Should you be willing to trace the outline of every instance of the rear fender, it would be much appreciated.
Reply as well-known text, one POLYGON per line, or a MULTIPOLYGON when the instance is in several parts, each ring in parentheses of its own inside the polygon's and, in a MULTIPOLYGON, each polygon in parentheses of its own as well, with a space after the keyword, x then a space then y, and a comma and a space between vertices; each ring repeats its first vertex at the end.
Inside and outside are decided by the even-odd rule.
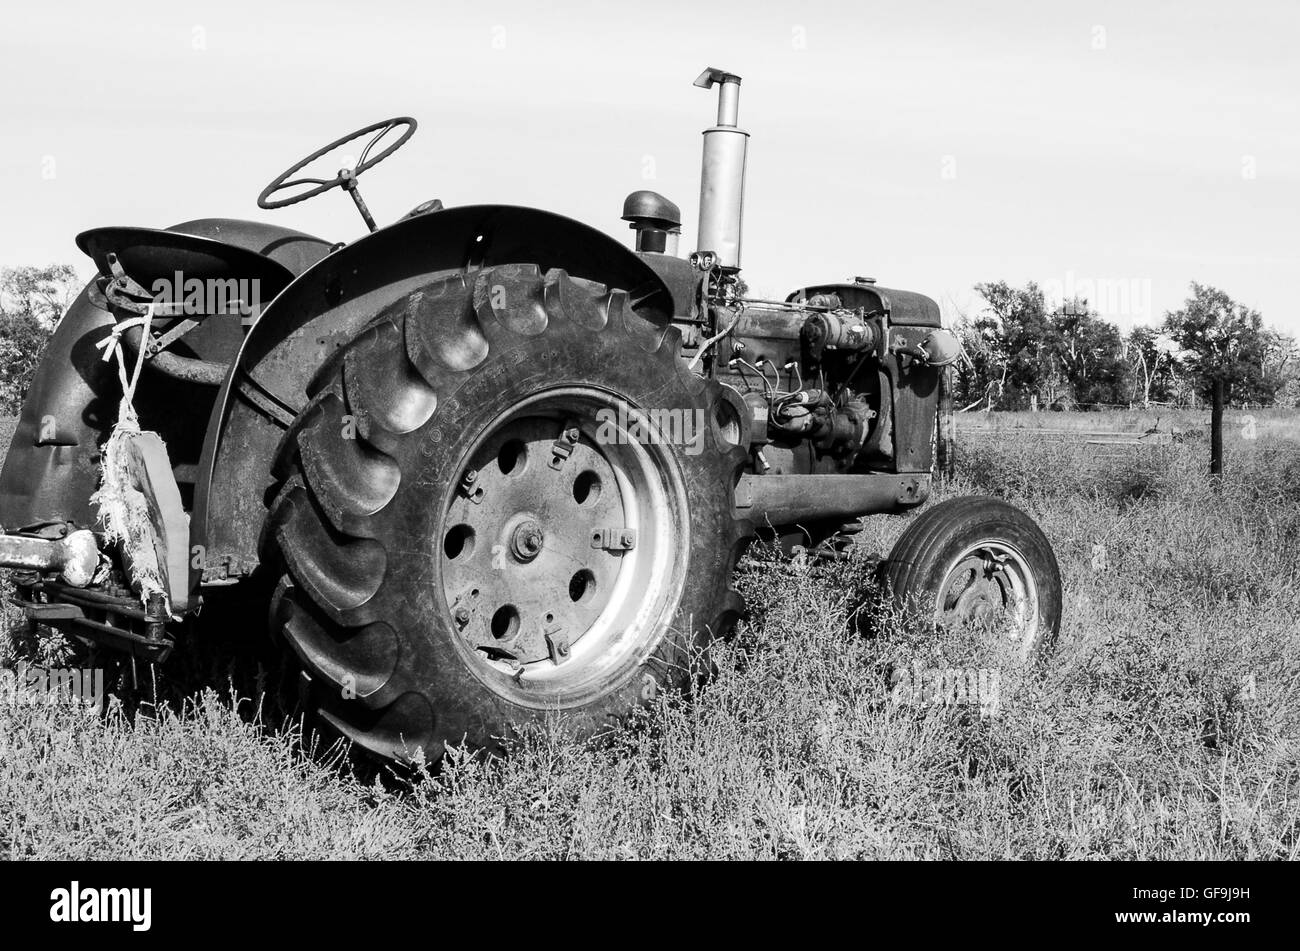
MULTIPOLYGON (((83 528, 95 525, 97 515, 89 500, 99 483, 100 449, 115 419, 121 394, 115 367, 101 359, 103 353, 95 348, 115 323, 111 315, 93 302, 87 286, 61 318, 46 349, 27 396, 0 475, 0 526, 9 531, 41 523, 70 521, 83 528)), ((320 240, 274 224, 210 217, 177 224, 167 230, 218 240, 266 255, 297 274, 322 257, 330 245, 320 240)), ((203 415, 203 407, 177 406, 176 387, 151 376, 141 382, 141 415, 153 428, 166 429, 149 415, 156 403, 165 417, 168 401, 191 416, 203 415)), ((202 424, 190 439, 185 433, 173 434, 168 446, 175 462, 191 451, 190 466, 200 459, 202 424)))
POLYGON ((543 270, 563 267, 570 275, 625 289, 640 314, 661 324, 670 322, 673 299, 662 279, 622 243, 591 227, 552 213, 514 206, 490 205, 457 207, 408 217, 338 250, 301 275, 266 308, 246 338, 233 369, 222 388, 207 431, 196 490, 192 530, 191 584, 237 582, 257 567, 258 538, 273 488, 272 458, 284 432, 307 401, 306 387, 319 366, 386 306, 440 275, 508 263, 533 263, 543 270))

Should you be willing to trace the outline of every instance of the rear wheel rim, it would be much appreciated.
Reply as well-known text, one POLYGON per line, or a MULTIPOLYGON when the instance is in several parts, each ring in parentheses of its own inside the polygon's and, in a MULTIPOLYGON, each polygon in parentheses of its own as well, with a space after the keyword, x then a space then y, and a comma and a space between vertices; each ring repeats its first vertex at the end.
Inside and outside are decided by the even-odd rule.
POLYGON ((974 624, 990 626, 1024 657, 1030 653, 1038 639, 1040 630, 1038 586, 1027 558, 1016 546, 1001 540, 982 540, 968 546, 950 562, 937 592, 935 621, 950 630, 974 624))
POLYGON ((463 458, 448 501, 438 542, 443 596, 457 643, 471 669, 493 690, 515 702, 538 707, 578 704, 606 691, 654 650, 682 592, 686 566, 677 544, 689 528, 685 486, 668 444, 645 438, 651 432, 640 413, 617 396, 594 386, 551 389, 521 402, 489 423, 463 458))

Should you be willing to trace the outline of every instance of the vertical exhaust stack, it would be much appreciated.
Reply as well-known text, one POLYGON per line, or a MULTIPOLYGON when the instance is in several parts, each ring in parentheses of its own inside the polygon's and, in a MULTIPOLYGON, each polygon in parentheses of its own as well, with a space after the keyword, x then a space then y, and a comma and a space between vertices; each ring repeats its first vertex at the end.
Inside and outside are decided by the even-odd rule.
POLYGON ((706 90, 717 84, 719 88, 717 124, 704 132, 699 224, 696 250, 714 252, 719 267, 734 272, 740 269, 744 185, 748 134, 737 127, 741 77, 715 68, 707 68, 693 84, 706 90))

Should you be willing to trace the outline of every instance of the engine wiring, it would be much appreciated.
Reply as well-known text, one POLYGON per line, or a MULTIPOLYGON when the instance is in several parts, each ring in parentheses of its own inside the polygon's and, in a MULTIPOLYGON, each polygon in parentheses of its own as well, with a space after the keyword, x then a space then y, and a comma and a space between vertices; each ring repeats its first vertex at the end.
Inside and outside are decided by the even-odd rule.
POLYGON ((699 350, 688 365, 693 371, 710 349, 733 330, 739 322, 744 311, 743 305, 741 305, 735 316, 724 329, 702 343, 699 350))
MULTIPOLYGON (((763 355, 751 361, 734 352, 726 364, 733 370, 742 367, 756 375, 762 382, 762 392, 771 416, 794 422, 816 414, 813 407, 801 401, 806 399, 806 390, 801 368, 797 359, 780 366, 763 355), (795 389, 782 389, 782 370, 794 377, 795 389), (774 376, 768 377, 766 369, 770 365, 774 376)), ((687 366, 695 371, 721 340, 731 334, 739 324, 750 302, 796 311, 829 310, 833 308, 802 303, 779 302, 737 296, 723 303, 716 300, 710 303, 707 278, 700 286, 700 309, 713 308, 715 313, 723 308, 732 311, 731 319, 716 333, 705 339, 687 366)), ((824 379, 824 374, 819 368, 818 376, 824 379)))
POLYGON ((793 370, 796 376, 797 384, 797 390, 804 390, 804 385, 802 375, 798 360, 790 360, 784 365, 782 369, 789 370, 793 370))

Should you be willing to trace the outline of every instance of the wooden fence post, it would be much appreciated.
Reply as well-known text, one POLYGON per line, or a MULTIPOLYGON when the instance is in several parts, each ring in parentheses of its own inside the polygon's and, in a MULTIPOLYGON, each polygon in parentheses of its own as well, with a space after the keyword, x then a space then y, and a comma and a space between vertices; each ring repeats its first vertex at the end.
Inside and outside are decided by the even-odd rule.
POLYGON ((1217 485, 1222 482, 1223 466, 1223 420, 1225 396, 1225 385, 1222 378, 1216 376, 1213 381, 1212 392, 1211 425, 1211 451, 1210 474, 1212 483, 1217 485))

